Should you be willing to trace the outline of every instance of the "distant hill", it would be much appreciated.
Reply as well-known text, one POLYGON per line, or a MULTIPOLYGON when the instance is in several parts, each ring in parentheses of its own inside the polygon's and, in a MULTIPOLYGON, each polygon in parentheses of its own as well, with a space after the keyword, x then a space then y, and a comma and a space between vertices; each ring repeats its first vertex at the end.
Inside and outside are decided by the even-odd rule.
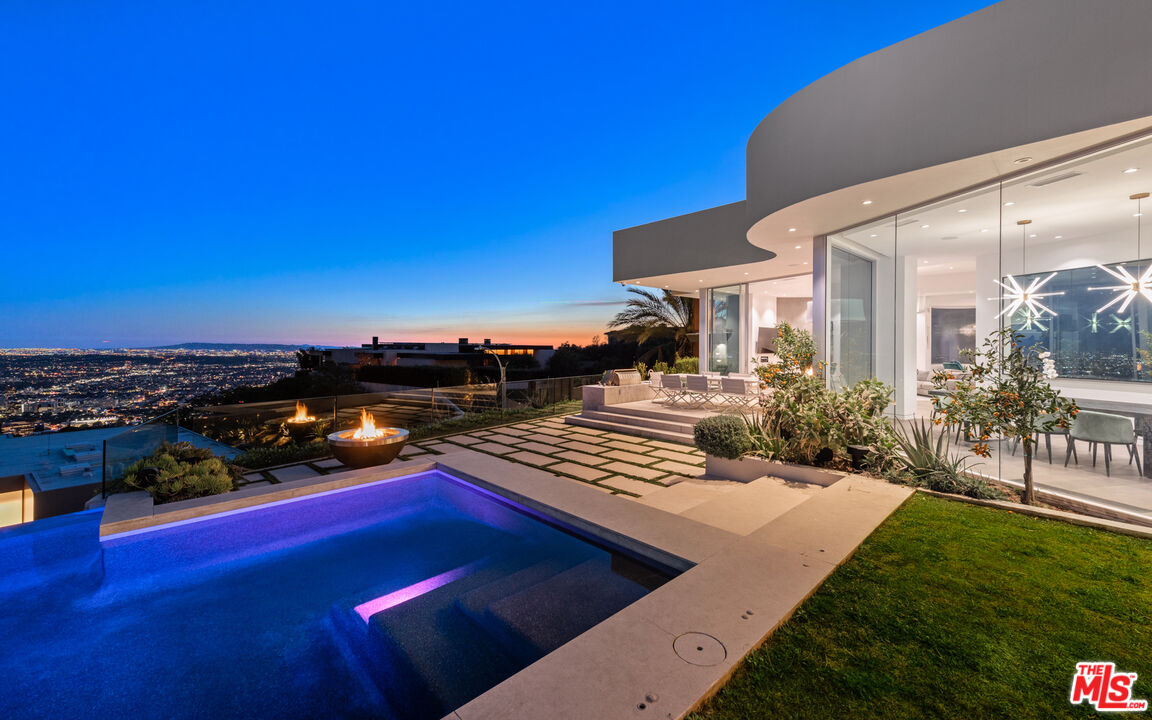
POLYGON ((279 351, 294 351, 304 347, 311 347, 302 343, 298 345, 282 344, 252 343, 248 344, 234 343, 208 343, 188 342, 179 344, 141 348, 149 350, 207 350, 230 351, 247 351, 251 352, 262 351, 274 352, 279 351))

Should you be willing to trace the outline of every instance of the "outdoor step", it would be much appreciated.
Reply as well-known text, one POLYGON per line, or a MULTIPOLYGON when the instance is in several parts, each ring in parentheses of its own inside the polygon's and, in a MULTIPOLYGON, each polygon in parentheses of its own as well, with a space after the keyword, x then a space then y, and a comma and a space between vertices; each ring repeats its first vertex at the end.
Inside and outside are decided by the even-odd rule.
POLYGON ((689 480, 649 493, 635 501, 674 514, 682 514, 691 509, 737 490, 740 484, 733 482, 714 481, 702 482, 694 482, 689 480))
POLYGON ((691 434, 682 433, 643 427, 622 423, 583 417, 582 415, 570 415, 565 417, 564 423, 597 429, 687 445, 691 445, 695 442, 691 434))
POLYGON ((505 625, 507 636, 516 639, 511 651, 524 662, 531 662, 550 652, 644 596, 647 590, 639 585, 613 573, 608 558, 588 561, 553 576, 515 594, 507 596, 489 606, 488 615, 505 625))
POLYGON ((626 403, 613 405, 603 406, 599 411, 613 414, 673 422, 693 426, 703 417, 707 416, 709 413, 698 410, 694 411, 671 407, 665 407, 653 406, 653 403, 626 403))
POLYGON ((684 434, 691 434, 693 430, 693 424, 676 421, 672 421, 640 416, 621 414, 606 408, 599 410, 583 410, 581 416, 593 419, 655 429, 684 434))

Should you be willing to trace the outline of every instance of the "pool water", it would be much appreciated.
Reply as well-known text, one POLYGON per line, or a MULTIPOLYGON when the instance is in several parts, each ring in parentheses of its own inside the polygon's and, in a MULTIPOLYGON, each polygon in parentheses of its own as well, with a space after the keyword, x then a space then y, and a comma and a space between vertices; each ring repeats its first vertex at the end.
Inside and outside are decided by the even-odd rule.
POLYGON ((529 516, 526 512, 441 472, 429 472, 98 540, 99 512, 79 513, 0 532, 0 718, 204 718, 441 717, 662 584, 668 576, 529 516))

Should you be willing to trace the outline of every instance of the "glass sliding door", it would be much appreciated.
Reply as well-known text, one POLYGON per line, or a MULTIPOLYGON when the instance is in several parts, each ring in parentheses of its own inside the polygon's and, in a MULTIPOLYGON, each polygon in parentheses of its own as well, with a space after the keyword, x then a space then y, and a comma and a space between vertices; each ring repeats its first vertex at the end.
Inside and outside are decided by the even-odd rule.
POLYGON ((707 344, 708 370, 725 374, 740 371, 741 285, 713 289, 709 292, 708 317, 708 340, 707 344))
POLYGON ((836 389, 849 386, 860 380, 874 377, 874 261, 834 246, 830 249, 828 282, 829 294, 829 323, 828 370, 830 384, 836 389))

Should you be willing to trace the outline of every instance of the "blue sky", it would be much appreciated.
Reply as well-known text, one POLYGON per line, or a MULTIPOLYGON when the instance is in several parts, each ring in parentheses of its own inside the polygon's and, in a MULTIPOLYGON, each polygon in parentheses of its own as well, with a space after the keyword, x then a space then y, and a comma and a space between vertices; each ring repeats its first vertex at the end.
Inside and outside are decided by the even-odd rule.
POLYGON ((460 336, 510 341, 589 342, 618 308, 625 292, 611 282, 611 230, 742 199, 746 139, 761 117, 805 84, 858 57, 982 7, 988 2, 502 3, 267 2, 91 3, 27 1, 0 7, 0 91, 5 107, 0 146, 0 223, 5 273, 0 288, 0 347, 109 347, 195 341, 357 344, 370 338, 450 340, 460 336))

